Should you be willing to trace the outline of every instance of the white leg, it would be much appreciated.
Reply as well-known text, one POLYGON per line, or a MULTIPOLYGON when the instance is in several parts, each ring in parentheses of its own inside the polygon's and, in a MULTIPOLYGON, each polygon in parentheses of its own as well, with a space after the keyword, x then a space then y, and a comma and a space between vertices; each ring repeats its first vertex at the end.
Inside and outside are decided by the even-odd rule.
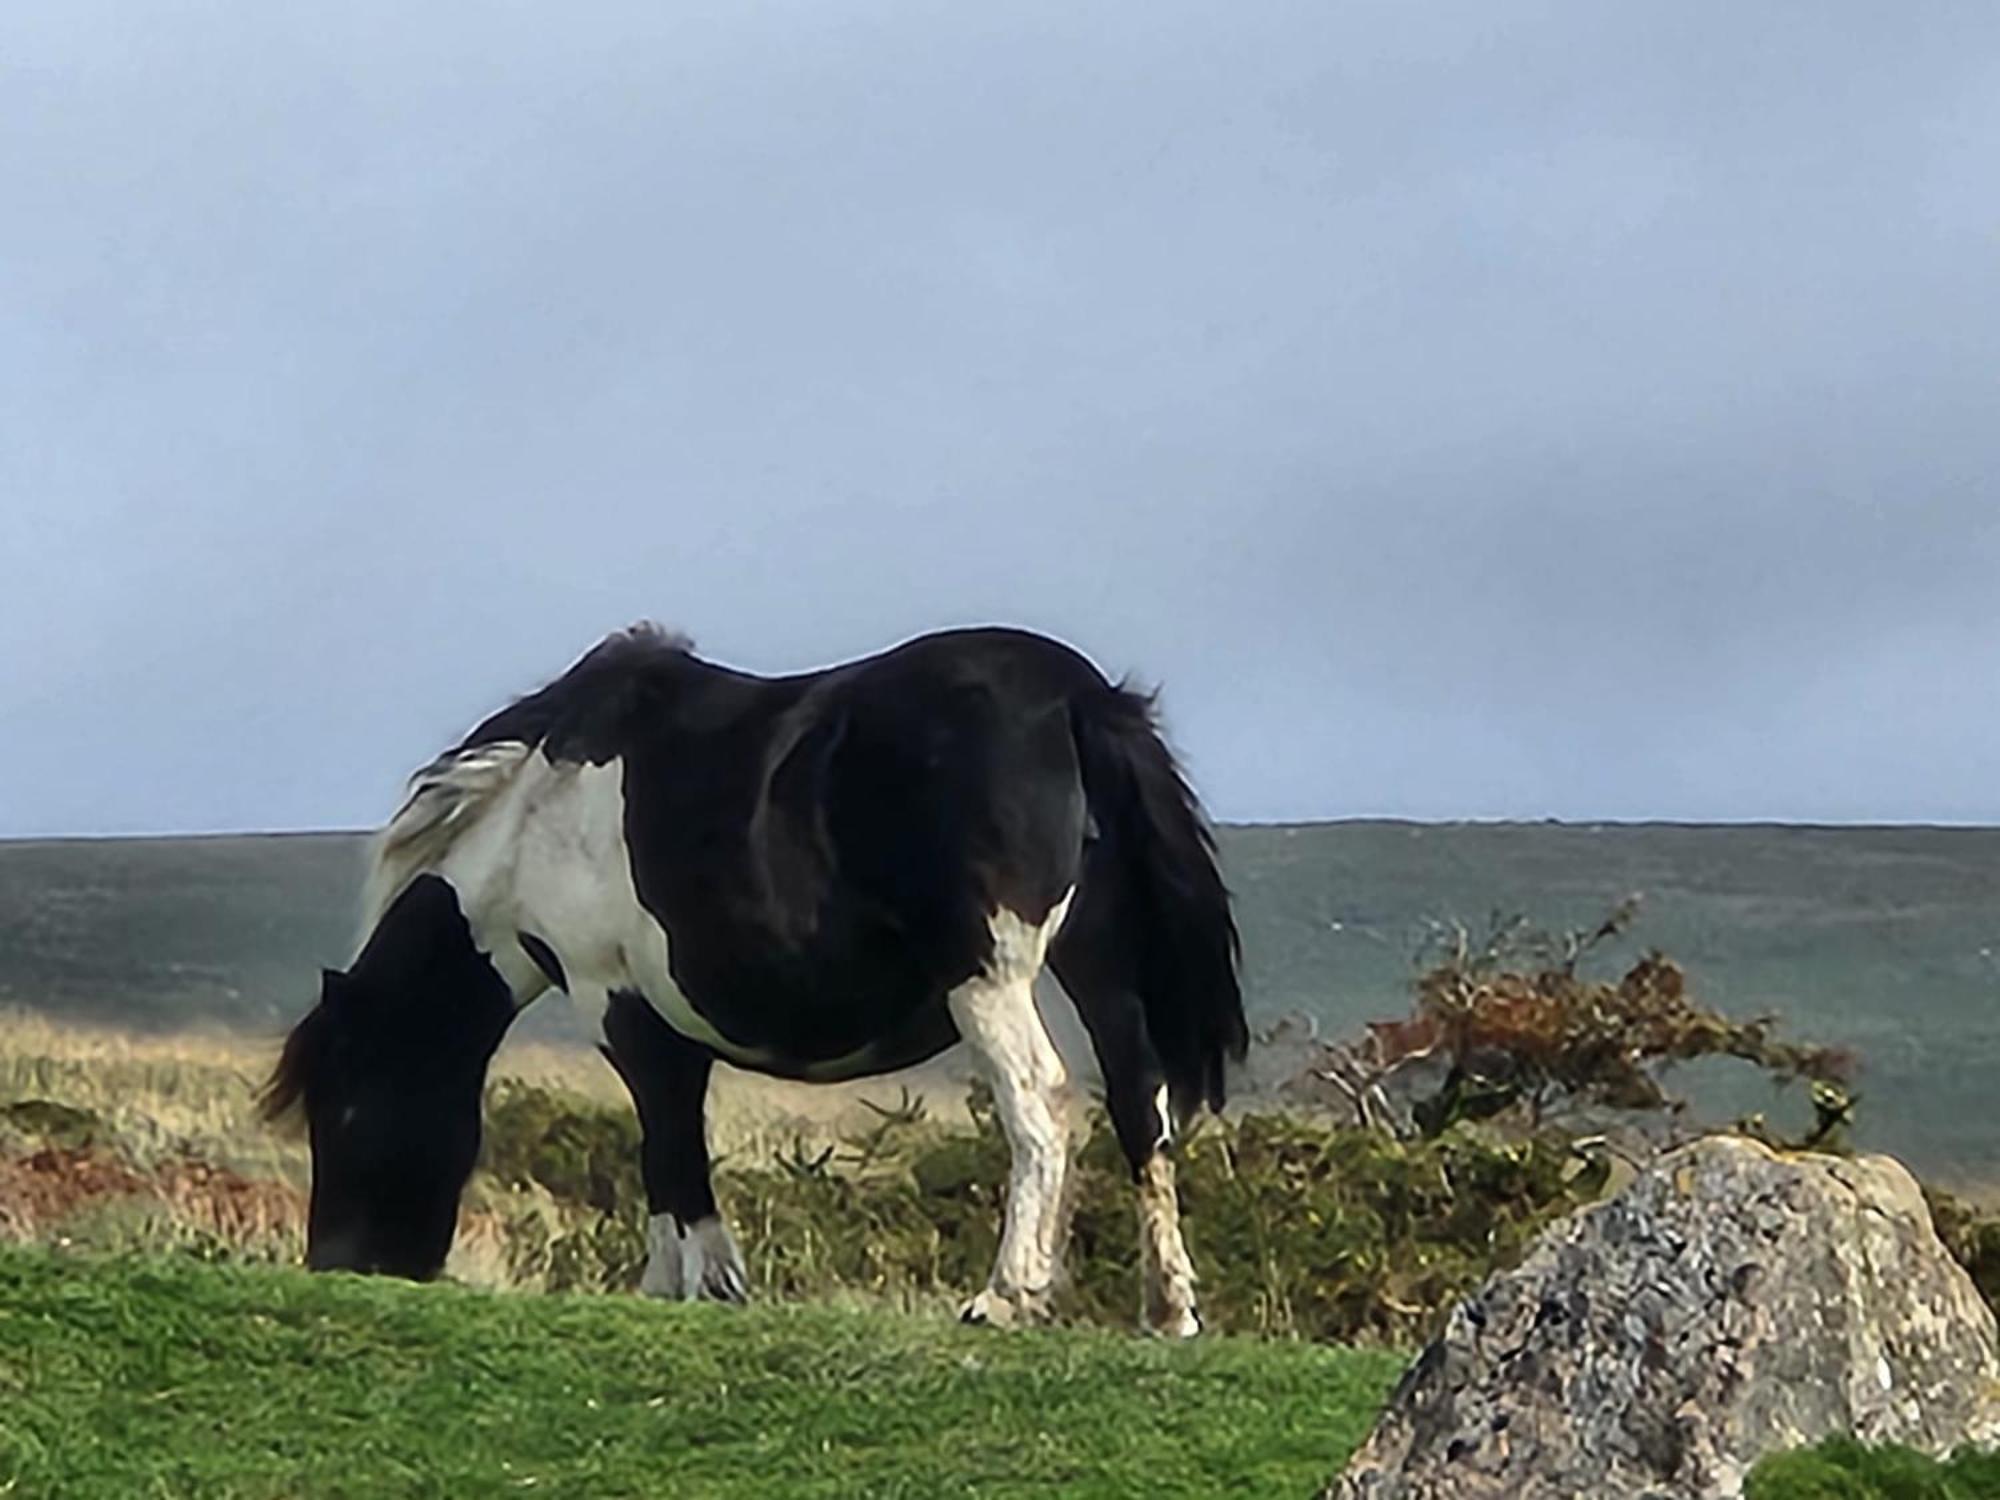
POLYGON ((648 1258, 639 1289, 645 1295, 675 1300, 703 1300, 742 1304, 748 1299, 748 1276, 741 1252, 726 1224, 719 1216, 709 1216, 684 1227, 672 1214, 653 1214, 648 1225, 648 1258))
POLYGON ((1001 1324, 1043 1317, 1060 1258, 1061 1198, 1067 1156, 1066 1073, 1035 1004, 1032 985, 1048 943, 1068 906, 1065 900, 1039 929, 1004 911, 993 918, 994 952, 986 972, 956 989, 948 999, 954 1021, 990 1081, 1012 1159, 1000 1248, 987 1286, 963 1311, 967 1321, 1001 1324))
POLYGON ((1141 1168, 1138 1189, 1143 1321, 1145 1328, 1168 1337, 1189 1338, 1202 1331, 1195 1304, 1194 1271, 1181 1234, 1174 1171, 1170 1158, 1158 1151, 1141 1168))

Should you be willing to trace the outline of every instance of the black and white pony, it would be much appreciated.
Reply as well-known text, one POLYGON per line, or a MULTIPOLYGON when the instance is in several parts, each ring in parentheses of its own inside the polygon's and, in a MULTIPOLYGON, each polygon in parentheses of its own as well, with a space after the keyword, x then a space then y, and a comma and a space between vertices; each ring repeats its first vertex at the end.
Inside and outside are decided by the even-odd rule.
POLYGON ((1081 1020, 1102 1076, 1108 1111, 1138 1187, 1146 1325, 1179 1336, 1199 1330, 1169 1159, 1163 1153, 1178 1122, 1224 1099, 1224 1059, 1242 1056, 1247 1036, 1237 978, 1238 940, 1208 830, 1142 699, 1055 641, 999 628, 934 634, 839 668, 767 680, 714 665, 650 626, 609 637, 553 683, 494 715, 423 771, 375 846, 361 950, 347 971, 326 971, 318 1004, 291 1031, 265 1099, 272 1116, 303 1103, 313 1159, 307 1264, 428 1279, 442 1268, 480 1139, 480 1099, 487 1064, 514 1016, 548 987, 562 988, 601 1023, 605 1051, 637 1104, 650 1216, 647 1292, 741 1301, 748 1277, 711 1190, 703 1105, 715 1059, 788 1079, 839 1080, 900 1070, 964 1040, 991 1081, 1013 1161, 996 1265, 965 1317, 1000 1324, 1041 1315, 1060 1259, 1068 1071, 1033 993, 1046 961, 1081 1020))

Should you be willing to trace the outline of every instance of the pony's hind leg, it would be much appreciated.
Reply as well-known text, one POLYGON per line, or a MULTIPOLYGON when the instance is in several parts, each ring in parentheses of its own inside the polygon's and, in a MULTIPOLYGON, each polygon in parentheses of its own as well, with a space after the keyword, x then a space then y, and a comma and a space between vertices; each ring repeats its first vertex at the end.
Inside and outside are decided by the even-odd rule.
POLYGON ((1136 1186, 1141 1278, 1141 1326, 1169 1337, 1192 1337, 1202 1329, 1196 1305, 1195 1273, 1182 1236, 1174 1169, 1167 1152, 1174 1125, 1164 1073, 1150 1038, 1141 1001, 1128 974, 1129 947, 1118 940, 1111 907, 1101 887, 1087 888, 1051 952, 1051 965, 1090 1036, 1103 1077, 1106 1108, 1136 1186))
POLYGON ((741 1252, 717 1208, 712 1189, 705 1131, 705 1097, 715 1055, 708 1049, 680 1035, 642 997, 628 990, 612 994, 603 1014, 604 1051, 630 1092, 643 1129, 642 1169, 649 1205, 648 1258, 640 1289, 648 1295, 685 1300, 702 1299, 735 1303, 747 1301, 749 1282, 741 1252))
POLYGON ((1089 992, 1081 998, 1066 979, 1065 987, 1089 1031, 1104 1077, 1106 1108, 1136 1186, 1141 1280, 1141 1323, 1147 1330, 1173 1337, 1192 1337, 1202 1330, 1196 1304, 1194 1269, 1182 1236, 1174 1166, 1167 1152, 1173 1131, 1168 1092, 1135 998, 1118 992, 1089 992))
POLYGON ((433 874, 415 879, 386 910, 350 970, 326 972, 320 1001, 290 1036, 266 1101, 274 1113, 299 1100, 307 1113, 313 1168, 307 1255, 308 1266, 430 1279, 443 1267, 455 1230, 459 1196, 479 1152, 481 1091, 488 1064, 516 1010, 513 992, 474 942, 452 886, 433 874))
POLYGON ((1138 1179, 1142 1297, 1141 1318, 1146 1329, 1172 1338, 1190 1338, 1200 1333, 1202 1327, 1196 1305, 1194 1269, 1181 1233, 1178 1198, 1173 1165, 1163 1148, 1155 1147, 1136 1168, 1138 1179))

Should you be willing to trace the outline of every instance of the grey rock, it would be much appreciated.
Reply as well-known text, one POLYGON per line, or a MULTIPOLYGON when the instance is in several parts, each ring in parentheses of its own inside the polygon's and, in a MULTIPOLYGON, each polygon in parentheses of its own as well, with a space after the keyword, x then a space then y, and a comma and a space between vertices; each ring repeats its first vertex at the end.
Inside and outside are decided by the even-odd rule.
POLYGON ((1893 1159, 1780 1154, 1745 1138, 1710 1137, 1662 1157, 1615 1197, 1551 1228, 1516 1269, 1497 1275, 1453 1311, 1442 1334, 1408 1371, 1371 1436, 1321 1500, 1697 1500, 1739 1497, 1749 1468, 1764 1454, 1846 1432, 1935 1452, 2000 1440, 2000 1371, 1994 1315, 1936 1237, 1918 1183, 1893 1159))

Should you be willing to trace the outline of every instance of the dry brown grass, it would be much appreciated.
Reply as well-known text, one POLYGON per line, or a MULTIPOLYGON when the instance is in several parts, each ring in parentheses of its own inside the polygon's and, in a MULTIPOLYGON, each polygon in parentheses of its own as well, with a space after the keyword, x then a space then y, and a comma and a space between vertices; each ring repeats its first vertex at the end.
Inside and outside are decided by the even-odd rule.
MULTIPOLYGON (((87 1113, 96 1122, 86 1142, 28 1146, 0 1158, 0 1239, 84 1239, 108 1248, 223 1245, 254 1258, 292 1259, 301 1253, 309 1162, 303 1130, 295 1120, 273 1125, 259 1117, 255 1101, 280 1042, 216 1032, 149 1035, 58 1022, 23 1012, 0 1012, 0 1108, 37 1100, 87 1113)), ((710 1140, 718 1158, 739 1166, 766 1164, 786 1153, 819 1150, 874 1125, 880 1118, 864 1101, 896 1103, 906 1090, 924 1099, 932 1119, 966 1120, 964 1080, 947 1068, 935 1067, 890 1079, 843 1085, 801 1085, 720 1068, 710 1096, 710 1140)), ((447 1274, 466 1282, 497 1286, 533 1284, 519 1263, 521 1242, 568 1233, 575 1215, 540 1193, 500 1188, 481 1174, 467 1200, 447 1274)), ((495 1084, 524 1083, 617 1110, 630 1109, 622 1084, 599 1054, 582 1046, 523 1041, 504 1045, 492 1071, 495 1084)))
POLYGON ((0 1013, 0 1103, 41 1098, 97 1114, 131 1154, 142 1160, 190 1153, 248 1176, 304 1185, 306 1164, 303 1141, 265 1127, 255 1116, 254 1095, 269 1065, 271 1051, 241 1039, 207 1035, 141 1036, 100 1028, 61 1025, 31 1014, 0 1013))
MULTIPOLYGON (((0 1012, 0 1102, 42 1098, 96 1113, 128 1148, 142 1157, 192 1154, 249 1176, 305 1185, 308 1162, 298 1128, 272 1127, 257 1117, 254 1098, 276 1055, 278 1042, 212 1032, 152 1036, 57 1022, 24 1012, 0 1012)), ((964 1078, 950 1067, 934 1065, 892 1077, 835 1085, 797 1084, 721 1067, 710 1095, 710 1140, 718 1155, 761 1162, 799 1142, 831 1142, 868 1127, 878 1118, 862 1101, 895 1101, 904 1089, 924 1098, 933 1119, 964 1120, 964 1078)), ((580 1046, 508 1041, 494 1062, 494 1080, 517 1080, 618 1107, 627 1101, 622 1084, 597 1052, 580 1046)))

